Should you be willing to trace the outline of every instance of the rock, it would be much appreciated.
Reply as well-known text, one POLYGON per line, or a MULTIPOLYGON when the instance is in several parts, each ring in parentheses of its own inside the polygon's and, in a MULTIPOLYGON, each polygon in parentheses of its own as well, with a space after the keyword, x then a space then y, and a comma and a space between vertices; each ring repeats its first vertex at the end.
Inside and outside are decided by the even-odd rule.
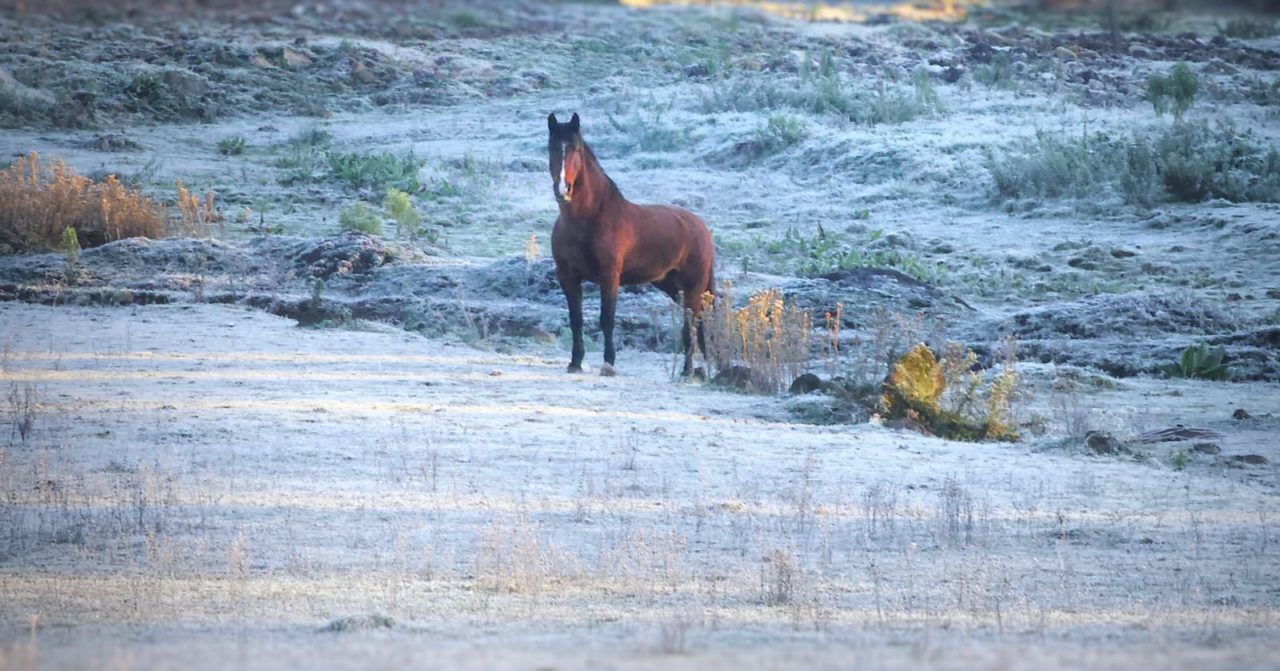
POLYGON ((1237 408, 1232 414, 1232 418, 1236 420, 1245 420, 1252 419, 1252 417, 1247 411, 1242 408, 1237 408))
POLYGON ((1221 448, 1216 444, 1208 442, 1197 442, 1192 447, 1192 451, 1202 454, 1213 455, 1219 454, 1221 452, 1221 448))
POLYGON ((1059 46, 1054 52, 1056 56, 1064 60, 1077 60, 1077 56, 1075 52, 1065 47, 1059 46))
POLYGON ((825 384, 817 375, 810 373, 805 373, 795 379, 788 390, 790 394, 797 395, 801 395, 824 390, 825 384))
POLYGON ((1266 465, 1270 463, 1269 459, 1261 455, 1253 454, 1249 454, 1245 455, 1233 455, 1229 458, 1232 462, 1250 465, 1266 465))
POLYGON ((303 53, 287 47, 282 50, 283 61, 291 68, 299 68, 311 65, 313 61, 310 57, 303 53))
POLYGON ((1135 58, 1148 59, 1154 58, 1154 54, 1151 49, 1141 45, 1135 44, 1129 47, 1128 50, 1129 55, 1135 58))
POLYGON ((1109 455, 1116 454, 1124 450, 1122 445, 1108 434, 1103 432, 1093 431, 1088 431, 1085 437, 1085 447, 1093 453, 1103 455, 1109 455))
POLYGON ((251 64, 256 67, 263 68, 275 68, 276 66, 263 56, 258 53, 251 58, 251 64))

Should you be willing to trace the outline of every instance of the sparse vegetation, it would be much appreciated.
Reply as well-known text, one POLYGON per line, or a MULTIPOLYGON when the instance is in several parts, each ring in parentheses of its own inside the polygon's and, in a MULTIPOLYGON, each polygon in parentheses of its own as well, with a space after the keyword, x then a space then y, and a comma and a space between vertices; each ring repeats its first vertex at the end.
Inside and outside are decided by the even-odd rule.
POLYGON ((11 382, 7 398, 9 409, 12 429, 11 436, 17 436, 24 444, 31 435, 40 412, 39 391, 35 385, 28 383, 20 384, 16 382, 11 382))
POLYGON ((800 119, 785 115, 770 115, 763 127, 757 131, 756 137, 764 153, 773 153, 784 150, 802 140, 807 132, 806 124, 800 119))
POLYGON ((945 271, 943 266, 896 248, 874 248, 874 243, 882 237, 882 231, 874 230, 863 240, 851 240, 846 236, 828 232, 820 228, 814 236, 806 236, 795 226, 787 228, 782 238, 752 247, 761 250, 768 256, 753 262, 778 272, 815 276, 841 270, 860 268, 884 268, 897 270, 923 282, 936 283, 943 279, 945 271))
POLYGON ((192 237, 206 236, 210 234, 212 225, 223 221, 223 217, 216 207, 216 195, 212 189, 208 190, 203 200, 197 195, 187 190, 181 181, 176 181, 175 185, 177 196, 177 207, 179 212, 181 231, 186 235, 192 237))
POLYGON ((987 167, 993 178, 996 197, 1004 199, 1066 197, 1097 200, 1099 193, 1113 192, 1131 204, 1147 207, 1162 200, 1197 202, 1213 197, 1236 202, 1280 202, 1280 150, 1249 132, 1240 133, 1229 123, 1177 123, 1154 138, 1137 134, 1131 141, 1120 141, 1100 132, 1070 140, 1041 131, 1032 142, 1023 141, 1009 151, 988 153, 987 167))
POLYGON ((166 229, 167 218, 164 208, 135 190, 125 188, 113 174, 100 183, 78 175, 61 161, 51 161, 45 166, 34 152, 0 173, 0 234, 26 248, 56 248, 66 228, 76 229, 79 243, 91 246, 134 236, 160 237, 166 229))
POLYGON ((240 155, 244 153, 246 146, 246 141, 244 137, 240 136, 232 136, 218 140, 217 146, 219 153, 223 155, 240 155))
POLYGON ((816 70, 806 65, 809 61, 807 56, 802 57, 800 70, 794 79, 778 78, 763 78, 757 75, 735 77, 713 84, 703 98, 703 109, 708 112, 733 111, 737 112, 787 110, 842 117, 851 122, 869 125, 906 122, 928 114, 942 113, 943 104, 926 70, 913 71, 910 87, 879 78, 869 89, 855 89, 845 82, 830 52, 824 52, 816 70))
POLYGON ((807 312, 787 303, 779 290, 773 289, 759 292, 749 297, 746 306, 735 310, 731 283, 725 282, 713 303, 709 303, 703 314, 702 329, 706 344, 706 359, 708 374, 714 378, 724 376, 725 383, 765 393, 778 393, 786 390, 797 377, 807 371, 811 364, 811 317, 807 312))

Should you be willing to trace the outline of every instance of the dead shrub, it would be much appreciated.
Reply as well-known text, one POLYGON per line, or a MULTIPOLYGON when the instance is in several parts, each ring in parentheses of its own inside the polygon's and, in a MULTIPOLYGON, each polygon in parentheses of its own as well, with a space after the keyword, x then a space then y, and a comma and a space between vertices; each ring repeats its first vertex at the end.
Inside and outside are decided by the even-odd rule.
POLYGON ((703 313, 702 325, 708 374, 714 378, 723 375, 733 376, 736 386, 768 393, 778 393, 786 390, 795 379, 811 367, 811 315, 797 306, 787 304, 779 289, 770 289, 753 294, 745 307, 735 310, 733 306, 732 284, 725 282, 714 302, 708 301, 703 313))
POLYGON ((61 160, 52 160, 42 167, 38 154, 33 152, 0 173, 0 237, 7 238, 22 248, 56 248, 64 229, 75 229, 81 244, 92 246, 130 237, 159 237, 165 231, 167 219, 165 209, 136 190, 128 189, 112 174, 100 182, 78 175, 61 160))

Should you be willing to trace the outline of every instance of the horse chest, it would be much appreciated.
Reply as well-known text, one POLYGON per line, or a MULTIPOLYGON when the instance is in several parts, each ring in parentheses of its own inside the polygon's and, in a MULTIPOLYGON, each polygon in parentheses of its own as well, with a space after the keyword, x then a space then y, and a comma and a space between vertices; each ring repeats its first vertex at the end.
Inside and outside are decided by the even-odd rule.
POLYGON ((623 258, 627 244, 625 237, 611 227, 596 220, 577 219, 563 215, 557 221, 552 233, 552 251, 557 265, 567 265, 582 274, 586 280, 596 281, 602 267, 617 263, 623 258))

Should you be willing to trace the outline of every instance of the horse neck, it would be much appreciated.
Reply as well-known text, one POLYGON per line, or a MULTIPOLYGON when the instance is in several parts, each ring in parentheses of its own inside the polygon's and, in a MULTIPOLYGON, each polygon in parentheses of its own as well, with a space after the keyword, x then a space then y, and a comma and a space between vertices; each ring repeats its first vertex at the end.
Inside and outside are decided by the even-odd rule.
POLYGON ((584 167, 583 181, 585 187, 582 194, 575 193, 570 205, 571 214, 580 219, 591 219, 595 217, 615 200, 620 201, 624 200, 620 192, 604 170, 589 147, 583 144, 584 167))

